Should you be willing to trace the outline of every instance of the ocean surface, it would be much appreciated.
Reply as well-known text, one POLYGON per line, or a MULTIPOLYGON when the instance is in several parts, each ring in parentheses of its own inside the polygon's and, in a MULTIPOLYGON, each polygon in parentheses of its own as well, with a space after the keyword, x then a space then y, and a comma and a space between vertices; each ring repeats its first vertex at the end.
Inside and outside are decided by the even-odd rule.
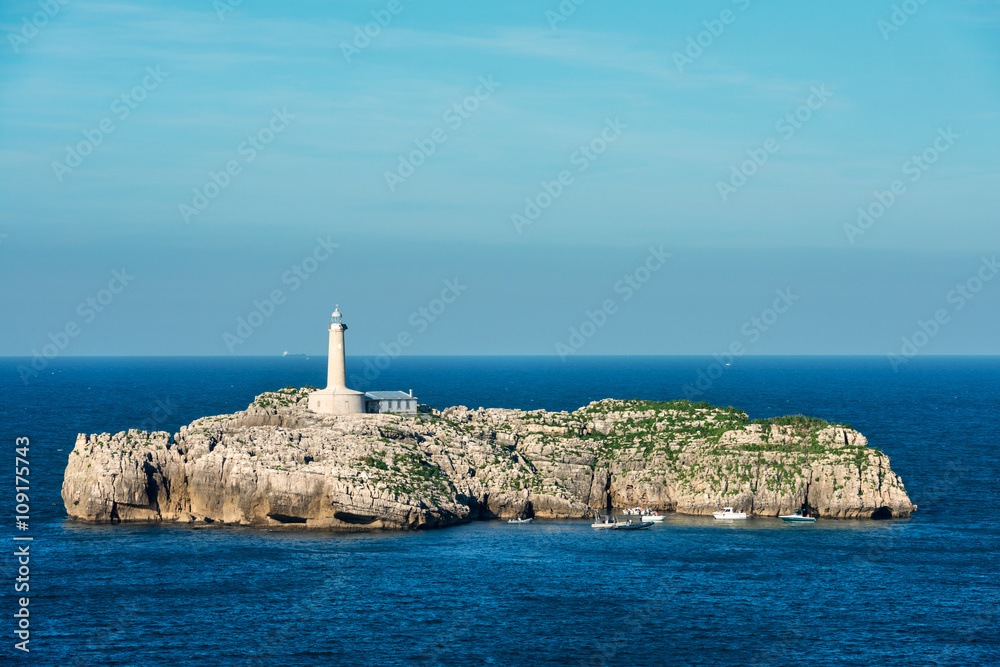
POLYGON ((725 367, 706 357, 569 358, 483 357, 348 359, 348 373, 364 380, 356 389, 412 389, 422 402, 439 408, 453 405, 572 410, 605 397, 676 400, 701 378, 702 400, 743 408, 753 418, 800 413, 851 424, 888 455, 919 510, 912 518, 877 522, 822 520, 804 527, 758 518, 737 526, 675 514, 648 532, 618 533, 591 530, 587 521, 541 521, 526 525, 485 522, 415 533, 327 534, 165 526, 91 526, 68 521, 59 495, 63 471, 77 434, 137 428, 173 431, 201 416, 239 411, 265 390, 325 383, 325 357, 278 358, 56 358, 37 376, 23 380, 17 369, 24 359, 0 358, 0 413, 7 545, 14 536, 30 536, 30 655, 14 649, 17 567, 11 546, 4 550, 3 636, 0 663, 54 665, 409 665, 985 665, 1000 662, 1000 521, 995 503, 1000 472, 1000 358, 915 358, 895 373, 884 357, 743 357, 725 367), (15 528, 15 437, 30 437, 30 518, 27 532, 15 528))

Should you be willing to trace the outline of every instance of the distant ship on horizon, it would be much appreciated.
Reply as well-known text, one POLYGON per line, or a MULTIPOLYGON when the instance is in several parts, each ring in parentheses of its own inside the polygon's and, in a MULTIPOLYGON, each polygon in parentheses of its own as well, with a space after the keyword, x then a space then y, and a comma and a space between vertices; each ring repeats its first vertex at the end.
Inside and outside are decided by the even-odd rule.
POLYGON ((281 356, 286 357, 306 357, 307 355, 303 353, 289 353, 286 349, 282 354, 281 356))

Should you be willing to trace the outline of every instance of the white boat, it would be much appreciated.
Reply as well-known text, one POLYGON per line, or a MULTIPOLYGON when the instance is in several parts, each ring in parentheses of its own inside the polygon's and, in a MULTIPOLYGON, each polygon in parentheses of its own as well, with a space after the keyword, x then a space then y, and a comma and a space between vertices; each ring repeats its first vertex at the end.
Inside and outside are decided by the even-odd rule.
POLYGON ((796 509, 793 514, 787 515, 780 515, 779 518, 785 522, 794 523, 811 523, 816 521, 815 517, 810 516, 808 513, 804 513, 802 509, 796 509))
POLYGON ((747 519, 747 514, 744 512, 735 512, 732 507, 725 507, 718 511, 713 513, 714 518, 718 520, 743 520, 747 519))
POLYGON ((532 518, 523 518, 525 519, 517 518, 508 520, 508 524, 523 524, 532 522, 532 518))
POLYGON ((631 508, 627 508, 622 512, 628 516, 632 516, 639 515, 644 522, 659 522, 664 520, 664 516, 659 515, 653 510, 639 506, 631 508))
POLYGON ((608 516, 604 517, 603 522, 600 515, 595 515, 595 523, 592 524, 592 528, 597 529, 613 529, 618 523, 616 517, 608 516))

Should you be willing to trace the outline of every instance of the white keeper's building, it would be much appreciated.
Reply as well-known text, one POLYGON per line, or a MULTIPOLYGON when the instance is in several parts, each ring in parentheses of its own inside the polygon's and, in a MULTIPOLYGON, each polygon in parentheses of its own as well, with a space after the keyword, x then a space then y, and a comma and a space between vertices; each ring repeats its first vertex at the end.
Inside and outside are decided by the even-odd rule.
POLYGON ((417 400, 411 389, 409 393, 400 391, 373 391, 365 393, 366 412, 371 413, 394 413, 417 414, 417 400))

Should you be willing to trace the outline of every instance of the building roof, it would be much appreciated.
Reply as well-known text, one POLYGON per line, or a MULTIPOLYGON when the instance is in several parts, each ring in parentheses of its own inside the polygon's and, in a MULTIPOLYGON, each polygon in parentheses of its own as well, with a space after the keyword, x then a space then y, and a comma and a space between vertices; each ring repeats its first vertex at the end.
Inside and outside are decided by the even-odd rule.
POLYGON ((416 399, 416 396, 411 396, 409 393, 401 391, 371 391, 366 393, 366 398, 377 400, 384 400, 388 399, 392 400, 397 399, 416 399))

